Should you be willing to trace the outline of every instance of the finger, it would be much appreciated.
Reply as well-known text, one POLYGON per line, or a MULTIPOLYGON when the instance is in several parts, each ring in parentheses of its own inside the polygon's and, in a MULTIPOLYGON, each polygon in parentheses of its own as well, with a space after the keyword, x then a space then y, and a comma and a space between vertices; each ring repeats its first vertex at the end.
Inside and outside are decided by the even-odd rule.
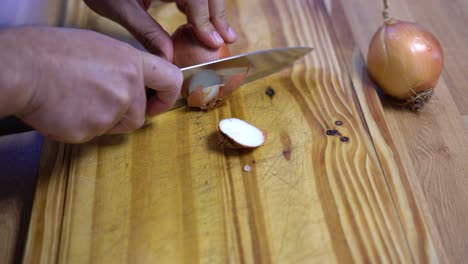
POLYGON ((122 118, 113 128, 106 132, 106 134, 121 134, 130 132, 142 127, 144 124, 145 120, 143 116, 143 121, 138 121, 140 122, 136 123, 134 118, 129 116, 131 114, 127 114, 122 117, 122 118))
POLYGON ((131 129, 127 120, 128 120, 128 118, 125 114, 120 121, 113 127, 108 131, 104 134, 122 134, 131 131, 131 129))
POLYGON ((151 116, 158 114, 170 108, 174 104, 180 93, 183 78, 180 69, 168 62, 156 56, 142 52, 142 58, 144 82, 145 86, 156 91, 155 95, 149 98, 147 104, 146 113, 151 116))
MULTIPOLYGON (((167 3, 176 2, 177 7, 178 7, 181 12, 184 12, 184 6, 185 0, 159 0, 160 2, 167 3)), ((139 1, 144 1, 140 4, 146 9, 144 10, 148 10, 151 6, 153 0, 141 0, 139 1)))
POLYGON ((183 13, 186 14, 185 7, 186 9, 186 0, 177 0, 175 1, 176 3, 177 8, 183 13))
POLYGON ((145 9, 143 10, 148 10, 151 5, 152 1, 153 0, 140 0, 141 2, 141 6, 145 9))
POLYGON ((237 35, 233 29, 228 25, 226 18, 226 12, 225 7, 224 0, 209 0, 209 4, 210 20, 217 31, 219 33, 226 43, 232 43, 236 41, 237 35))
POLYGON ((139 128, 143 126, 145 121, 146 101, 146 96, 144 86, 142 81, 141 84, 134 87, 134 95, 131 102, 130 106, 125 115, 124 114, 118 123, 107 132, 107 134, 116 134, 127 133, 139 128))
POLYGON ((140 5, 134 5, 126 10, 122 16, 121 23, 149 52, 162 57, 171 62, 173 58, 173 47, 172 40, 169 34, 163 29, 161 25, 154 20, 140 5))
POLYGON ((208 0, 198 0, 196 1, 187 1, 185 4, 185 9, 188 19, 189 23, 193 24, 195 29, 195 33, 198 39, 206 45, 212 48, 218 48, 225 43, 223 39, 212 24, 210 20, 210 13, 208 0))

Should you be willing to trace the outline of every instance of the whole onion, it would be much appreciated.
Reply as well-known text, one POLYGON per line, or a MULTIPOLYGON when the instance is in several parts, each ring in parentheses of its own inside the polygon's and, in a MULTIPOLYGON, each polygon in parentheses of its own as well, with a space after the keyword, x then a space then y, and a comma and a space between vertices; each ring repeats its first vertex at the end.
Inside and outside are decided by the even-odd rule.
POLYGON ((369 46, 367 62, 369 75, 374 82, 376 82, 383 92, 399 100, 403 101, 404 105, 413 110, 419 110, 429 101, 443 69, 443 62, 444 58, 443 51, 439 42, 434 35, 417 23, 408 22, 394 19, 386 19, 384 23, 375 33, 372 38, 369 46))
MULTIPOLYGON (((245 75, 233 76, 227 80, 220 76, 214 71, 207 70, 198 73, 191 77, 189 81, 184 83, 182 90, 182 94, 187 100, 188 107, 198 108, 204 110, 212 109, 220 106, 235 88, 242 84, 245 75)), ((173 63, 182 68, 204 63, 225 58, 230 56, 230 52, 228 47, 225 43, 218 49, 212 49, 200 42, 193 31, 193 25, 186 24, 179 27, 174 33, 172 37, 174 45, 174 54, 173 63)))

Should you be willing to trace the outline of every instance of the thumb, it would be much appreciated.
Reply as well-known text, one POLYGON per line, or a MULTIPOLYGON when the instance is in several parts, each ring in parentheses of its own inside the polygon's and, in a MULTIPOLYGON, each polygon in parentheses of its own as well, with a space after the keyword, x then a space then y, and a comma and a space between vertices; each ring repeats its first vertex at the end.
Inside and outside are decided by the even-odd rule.
POLYGON ((145 86, 146 87, 155 91, 155 94, 148 99, 146 113, 151 116, 158 114, 170 108, 175 102, 179 96, 183 79, 182 72, 173 64, 161 58, 145 52, 141 52, 143 74, 145 86))
POLYGON ((149 52, 162 57, 171 62, 173 58, 173 44, 170 35, 163 29, 161 25, 154 20, 140 5, 136 5, 129 8, 122 16, 120 20, 121 23, 149 52))

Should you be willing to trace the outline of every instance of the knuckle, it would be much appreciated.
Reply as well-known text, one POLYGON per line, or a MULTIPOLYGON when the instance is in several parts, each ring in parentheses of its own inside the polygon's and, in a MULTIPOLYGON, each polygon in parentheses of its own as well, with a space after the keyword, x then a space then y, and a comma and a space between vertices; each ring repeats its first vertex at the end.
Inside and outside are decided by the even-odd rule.
POLYGON ((195 23, 198 28, 208 30, 212 28, 212 23, 211 23, 209 15, 208 14, 204 15, 206 14, 202 15, 197 18, 196 17, 195 23))
POLYGON ((122 77, 130 84, 135 84, 139 82, 142 78, 139 67, 138 67, 137 63, 125 63, 124 65, 123 63, 120 69, 122 77))
POLYGON ((130 106, 131 102, 130 89, 129 87, 124 87, 120 89, 119 89, 113 94, 114 100, 118 109, 119 110, 126 109, 130 106))
POLYGON ((139 117, 135 117, 127 115, 126 115, 119 121, 120 131, 123 133, 127 133, 137 129, 143 126, 145 121, 144 116, 143 118, 139 117))
POLYGON ((111 128, 114 123, 114 120, 110 114, 102 114, 98 116, 97 116, 90 120, 88 122, 81 130, 73 133, 73 140, 78 141, 85 141, 93 137, 102 135, 103 134, 110 128, 111 128))
POLYGON ((227 30, 228 28, 228 22, 227 24, 226 20, 215 17, 212 17, 210 20, 212 24, 218 30, 227 30))
POLYGON ((142 44, 145 48, 151 46, 153 42, 157 37, 158 33, 154 31, 149 31, 151 32, 146 32, 141 34, 142 44))
POLYGON ((84 143, 92 139, 94 136, 90 135, 92 134, 87 131, 83 130, 79 130, 72 132, 68 137, 67 142, 70 143, 75 144, 79 144, 84 143))
POLYGON ((189 7, 193 9, 202 7, 202 6, 206 5, 207 0, 185 0, 187 1, 181 0, 176 0, 179 2, 185 4, 189 7))
POLYGON ((107 128, 108 127, 114 123, 116 118, 114 117, 116 116, 111 113, 106 111, 107 112, 100 113, 100 114, 95 116, 93 124, 91 126, 92 130, 95 131, 100 131, 107 128))
POLYGON ((155 55, 164 57, 171 62, 173 58, 173 43, 171 37, 165 32, 157 29, 150 31, 145 31, 148 33, 142 34, 138 37, 139 41, 143 46, 146 50, 155 55))
POLYGON ((161 51, 161 47, 158 47, 158 42, 163 39, 166 39, 166 34, 162 30, 151 28, 152 29, 143 30, 140 36, 140 41, 143 46, 147 49, 151 51, 161 51))
POLYGON ((211 17, 212 20, 220 23, 226 23, 227 19, 226 18, 226 13, 225 9, 221 9, 223 10, 219 10, 215 15, 211 17))

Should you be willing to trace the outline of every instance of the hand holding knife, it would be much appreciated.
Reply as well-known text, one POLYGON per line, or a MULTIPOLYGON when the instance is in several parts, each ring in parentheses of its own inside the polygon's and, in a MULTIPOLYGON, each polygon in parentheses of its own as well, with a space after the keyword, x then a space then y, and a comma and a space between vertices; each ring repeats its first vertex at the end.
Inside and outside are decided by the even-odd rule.
MULTIPOLYGON (((279 48, 264 50, 233 56, 218 60, 181 69, 183 76, 183 87, 190 87, 193 83, 197 76, 201 76, 202 82, 211 82, 209 81, 220 82, 217 84, 223 85, 229 80, 236 76, 243 75, 242 79, 237 81, 236 87, 262 78, 279 71, 290 65, 310 52, 313 48, 305 47, 291 47, 289 48, 279 48), (206 73, 210 73, 208 76, 206 73)), ((0 121, 0 135, 10 134, 34 130, 13 116, 0 121)), ((173 106, 170 110, 185 106, 187 106, 187 101, 181 94, 173 106)))

